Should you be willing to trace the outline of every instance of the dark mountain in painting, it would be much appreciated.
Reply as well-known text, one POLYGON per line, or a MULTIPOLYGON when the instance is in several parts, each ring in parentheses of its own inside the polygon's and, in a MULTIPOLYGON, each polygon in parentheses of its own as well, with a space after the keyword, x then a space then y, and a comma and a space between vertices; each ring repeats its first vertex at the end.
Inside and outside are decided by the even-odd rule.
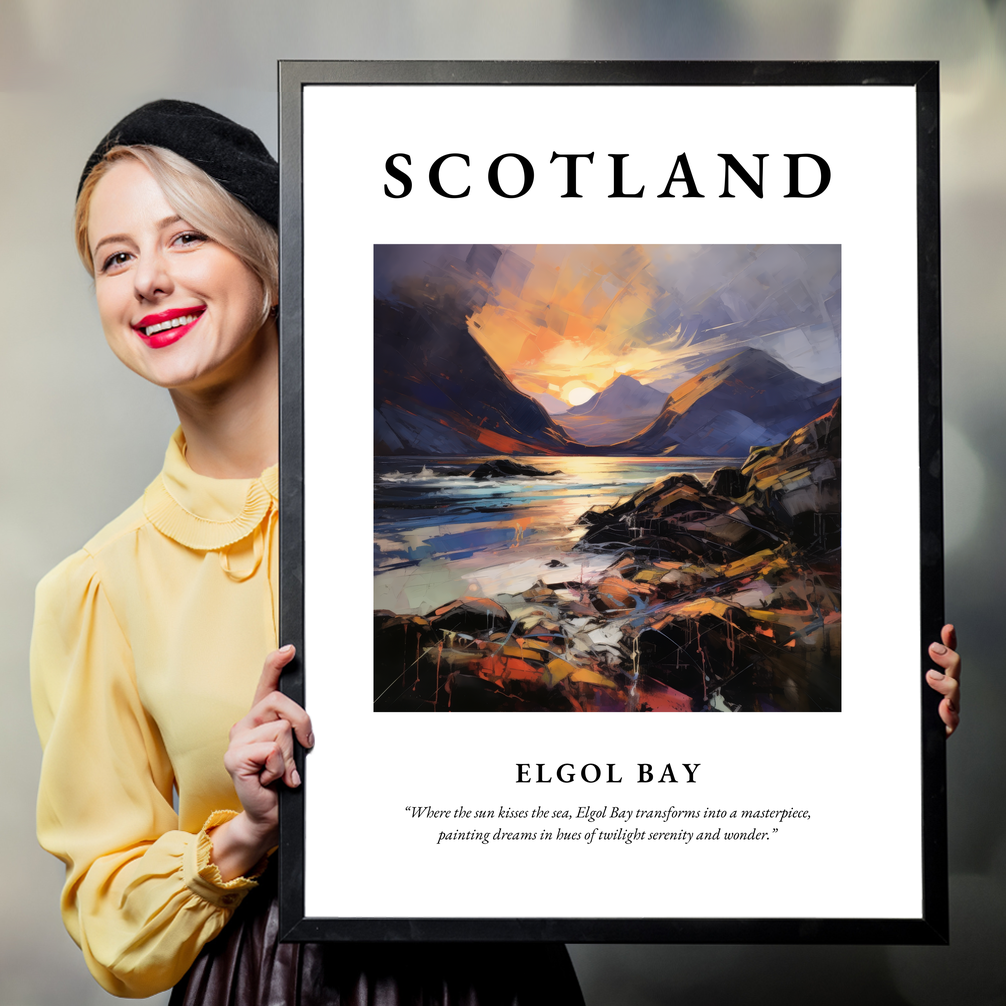
POLYGON ((666 394, 642 384, 628 375, 620 375, 616 380, 582 404, 568 409, 557 422, 572 437, 585 444, 598 445, 610 444, 628 440, 645 428, 659 415, 667 398, 666 394))
POLYGON ((375 455, 583 454, 583 447, 570 439, 549 417, 540 404, 518 391, 468 331, 462 313, 429 305, 416 306, 395 300, 377 299, 374 308, 375 410, 375 455))
POLYGON ((780 442, 803 425, 827 412, 840 393, 840 379, 824 384, 802 377, 768 354, 758 349, 749 349, 707 368, 671 393, 661 413, 651 425, 626 443, 617 445, 617 450, 642 455, 660 455, 745 457, 753 446, 780 442))

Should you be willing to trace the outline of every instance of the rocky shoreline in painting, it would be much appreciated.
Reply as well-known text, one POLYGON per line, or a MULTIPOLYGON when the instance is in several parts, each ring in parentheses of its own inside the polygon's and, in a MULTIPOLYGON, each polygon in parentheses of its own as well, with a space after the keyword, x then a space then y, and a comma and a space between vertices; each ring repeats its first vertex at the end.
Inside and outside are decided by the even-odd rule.
POLYGON ((840 402, 774 446, 753 448, 740 466, 719 468, 706 482, 690 474, 674 474, 609 507, 585 509, 578 521, 585 530, 573 549, 548 563, 551 572, 516 595, 462 596, 421 615, 375 612, 375 711, 827 711, 840 709, 840 402), (581 556, 610 555, 607 567, 584 576, 581 556))

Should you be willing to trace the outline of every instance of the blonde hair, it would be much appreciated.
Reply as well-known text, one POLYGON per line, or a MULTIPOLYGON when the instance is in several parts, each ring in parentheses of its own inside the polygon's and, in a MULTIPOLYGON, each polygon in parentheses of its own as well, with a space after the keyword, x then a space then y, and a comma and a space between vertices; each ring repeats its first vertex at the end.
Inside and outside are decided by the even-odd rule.
POLYGON ((161 188, 170 207, 186 222, 238 256, 259 279, 263 288, 263 324, 278 298, 278 236, 275 229, 243 204, 195 164, 166 148, 144 145, 112 147, 88 174, 76 202, 74 224, 76 245, 79 257, 93 279, 95 271, 88 239, 90 201, 97 184, 115 162, 129 158, 137 160, 148 169, 161 188))

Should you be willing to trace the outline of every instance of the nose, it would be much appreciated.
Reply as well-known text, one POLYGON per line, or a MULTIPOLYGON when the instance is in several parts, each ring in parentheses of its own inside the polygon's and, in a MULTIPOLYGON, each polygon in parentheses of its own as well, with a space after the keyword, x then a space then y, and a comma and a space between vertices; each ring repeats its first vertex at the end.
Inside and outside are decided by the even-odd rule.
POLYGON ((133 273, 135 295, 138 301, 154 302, 173 293, 173 284, 167 258, 159 249, 151 249, 145 254, 140 255, 133 273))

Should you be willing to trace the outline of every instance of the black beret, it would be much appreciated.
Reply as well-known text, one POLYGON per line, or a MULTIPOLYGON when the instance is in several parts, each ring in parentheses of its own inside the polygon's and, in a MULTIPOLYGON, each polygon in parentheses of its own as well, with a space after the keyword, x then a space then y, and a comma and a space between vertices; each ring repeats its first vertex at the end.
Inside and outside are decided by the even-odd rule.
POLYGON ((83 171, 78 188, 78 196, 89 173, 113 146, 147 145, 167 148, 198 166, 247 207, 274 227, 278 227, 279 211, 279 171, 277 162, 254 132, 203 106, 182 100, 162 99, 144 105, 129 114, 111 129, 91 155, 83 171))

